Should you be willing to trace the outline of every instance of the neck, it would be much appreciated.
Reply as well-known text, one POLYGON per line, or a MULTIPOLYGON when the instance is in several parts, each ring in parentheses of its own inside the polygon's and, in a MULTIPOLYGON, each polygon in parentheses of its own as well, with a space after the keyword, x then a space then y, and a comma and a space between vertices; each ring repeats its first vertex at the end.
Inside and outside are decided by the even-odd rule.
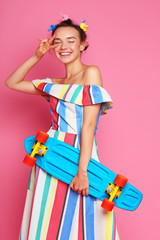
POLYGON ((83 65, 79 58, 78 58, 73 62, 72 62, 65 64, 66 74, 65 79, 69 81, 73 76, 80 72, 84 69, 84 63, 83 65))

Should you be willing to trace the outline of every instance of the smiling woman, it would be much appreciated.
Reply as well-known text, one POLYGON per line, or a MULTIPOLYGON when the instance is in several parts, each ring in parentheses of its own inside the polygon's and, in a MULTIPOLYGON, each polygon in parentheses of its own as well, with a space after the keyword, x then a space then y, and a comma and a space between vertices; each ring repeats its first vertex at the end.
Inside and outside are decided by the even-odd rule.
POLYGON ((86 41, 86 26, 74 24, 69 18, 54 26, 51 38, 49 40, 45 39, 39 39, 40 43, 34 55, 13 72, 6 80, 6 84, 9 88, 26 93, 41 95, 49 102, 52 120, 51 126, 47 133, 50 137, 58 139, 79 149, 80 153, 78 170, 69 186, 55 178, 36 165, 32 167, 29 180, 26 200, 19 239, 22 240, 54 240, 58 239, 65 240, 104 240, 119 239, 115 219, 114 212, 106 212, 101 206, 102 201, 89 195, 89 184, 87 168, 91 157, 100 162, 97 147, 97 143, 95 137, 100 115, 106 114, 108 109, 112 108, 112 100, 110 96, 103 86, 101 74, 98 66, 84 64, 81 60, 81 53, 89 47, 86 41), (37 79, 30 81, 24 80, 25 76, 34 65, 39 62, 48 51, 54 51, 56 57, 64 64, 66 72, 64 76, 57 79, 49 77, 42 79, 37 79))

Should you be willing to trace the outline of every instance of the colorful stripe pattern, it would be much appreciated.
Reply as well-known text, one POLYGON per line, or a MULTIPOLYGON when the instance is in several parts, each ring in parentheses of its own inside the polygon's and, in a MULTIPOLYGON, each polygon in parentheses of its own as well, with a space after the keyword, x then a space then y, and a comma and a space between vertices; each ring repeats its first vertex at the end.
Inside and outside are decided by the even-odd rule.
MULTIPOLYGON (((35 165, 31 170, 28 186, 27 194, 23 216, 19 239, 22 240, 119 240, 115 219, 114 212, 107 212, 101 208, 101 201, 91 196, 83 196, 74 191, 66 184, 53 177, 42 169, 35 165)), ((82 126, 83 112, 83 107, 70 101, 67 102, 51 95, 50 102, 50 107, 52 118, 52 125, 48 132, 49 136, 61 140, 79 149, 80 149, 80 131, 82 126)), ((92 155, 93 158, 99 161, 96 138, 94 136, 92 155)), ((69 92, 72 88, 72 86, 67 86, 62 98, 66 99, 69 92)), ((81 102, 89 102, 92 97, 89 100, 86 94, 86 97, 81 99, 81 102)), ((76 101, 76 95, 72 94, 72 101, 76 101)), ((46 79, 45 82, 41 81, 41 85, 46 84, 46 79)), ((83 91, 88 91, 89 86, 83 91)), ((79 88, 76 93, 78 95, 79 88)))
POLYGON ((97 85, 89 85, 69 84, 53 84, 51 78, 47 78, 42 80, 37 79, 32 81, 36 88, 37 88, 43 91, 48 94, 64 101, 74 103, 82 106, 100 103, 102 103, 101 114, 102 115, 107 113, 107 109, 113 108, 112 107, 113 103, 111 98, 107 91, 104 88, 97 85))

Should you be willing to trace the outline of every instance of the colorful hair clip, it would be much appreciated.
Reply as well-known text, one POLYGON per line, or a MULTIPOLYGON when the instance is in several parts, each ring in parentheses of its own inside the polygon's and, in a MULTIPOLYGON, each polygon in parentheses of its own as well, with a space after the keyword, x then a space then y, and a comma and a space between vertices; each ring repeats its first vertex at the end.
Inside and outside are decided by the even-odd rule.
POLYGON ((50 30, 54 31, 56 27, 56 25, 52 25, 54 24, 50 25, 50 29, 49 27, 48 31, 52 31, 50 30))
POLYGON ((83 23, 87 21, 85 20, 79 25, 77 26, 80 26, 81 29, 86 32, 87 30, 88 25, 84 24, 86 23, 83 23))
MULTIPOLYGON (((79 25, 76 26, 79 26, 85 33, 87 30, 88 25, 85 24, 86 20, 82 20, 84 21, 79 25)), ((65 15, 61 13, 59 13, 63 16, 62 17, 61 21, 64 21, 69 19, 68 15, 65 14, 65 15)), ((49 27, 48 31, 52 31, 50 30, 54 31, 57 25, 52 24, 51 26, 50 24, 50 29, 49 27)))

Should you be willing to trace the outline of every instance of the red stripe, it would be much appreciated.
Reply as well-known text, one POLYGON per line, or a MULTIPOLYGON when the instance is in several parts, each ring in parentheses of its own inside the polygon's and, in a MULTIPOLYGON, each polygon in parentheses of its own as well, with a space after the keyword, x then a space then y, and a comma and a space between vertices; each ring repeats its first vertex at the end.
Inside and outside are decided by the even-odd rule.
POLYGON ((64 142, 72 146, 74 145, 75 134, 70 133, 66 132, 65 135, 63 142, 64 142))
POLYGON ((78 234, 78 240, 83 240, 83 233, 82 218, 82 195, 80 194, 79 210, 79 219, 78 234))
POLYGON ((40 83, 37 87, 38 89, 43 90, 44 85, 46 85, 46 83, 44 82, 42 83, 40 83))
POLYGON ((91 103, 90 97, 89 94, 89 85, 85 85, 83 88, 82 104, 83 105, 90 105, 91 103))
POLYGON ((34 166, 36 170, 36 166, 38 169, 37 176, 35 186, 33 190, 34 190, 32 204, 30 218, 28 232, 27 240, 28 239, 30 230, 30 226, 32 217, 32 214, 34 202, 35 194, 37 186, 37 183, 38 181, 40 168, 36 165, 34 166))
POLYGON ((62 212, 65 198, 67 188, 67 184, 59 180, 58 179, 58 183, 56 191, 55 196, 54 204, 52 210, 50 221, 47 234, 46 240, 52 240, 56 239, 57 235, 62 212))
POLYGON ((53 128, 54 130, 58 130, 58 123, 57 125, 58 113, 56 111, 56 106, 58 99, 52 96, 51 99, 50 104, 51 102, 51 108, 53 112, 53 116, 52 116, 54 123, 54 127, 53 128))
POLYGON ((72 86, 72 84, 68 89, 65 96, 63 100, 65 100, 68 93, 72 86))

